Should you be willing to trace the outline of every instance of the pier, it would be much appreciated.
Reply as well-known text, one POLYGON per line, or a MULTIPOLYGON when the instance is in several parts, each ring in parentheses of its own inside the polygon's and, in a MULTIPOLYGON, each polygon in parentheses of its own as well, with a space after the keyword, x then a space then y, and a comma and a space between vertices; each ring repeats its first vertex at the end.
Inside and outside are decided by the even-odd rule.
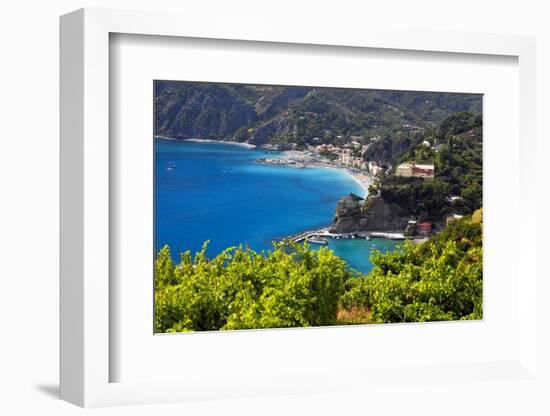
POLYGON ((328 227, 318 230, 311 230, 298 233, 281 239, 283 241, 290 241, 294 243, 299 243, 312 238, 318 239, 321 238, 346 239, 356 239, 381 238, 393 240, 404 240, 409 238, 398 232, 364 232, 342 233, 331 233, 328 227))
POLYGON ((281 240, 291 241, 289 242, 298 243, 299 243, 307 239, 312 238, 326 237, 328 232, 329 235, 328 228, 323 228, 325 229, 315 230, 311 231, 311 230, 298 233, 287 237, 281 240))

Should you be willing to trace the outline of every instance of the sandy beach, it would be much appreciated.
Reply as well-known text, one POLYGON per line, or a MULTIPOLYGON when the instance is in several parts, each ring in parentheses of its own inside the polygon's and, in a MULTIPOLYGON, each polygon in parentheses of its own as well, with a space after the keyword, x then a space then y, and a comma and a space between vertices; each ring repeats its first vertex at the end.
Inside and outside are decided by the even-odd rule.
POLYGON ((233 145, 242 147, 252 149, 256 148, 256 146, 248 143, 244 143, 228 141, 224 140, 202 139, 195 138, 185 139, 180 139, 172 137, 158 135, 154 137, 156 138, 164 140, 173 140, 177 141, 178 140, 183 141, 203 143, 222 144, 233 145))
POLYGON ((223 140, 203 139, 196 139, 192 138, 190 139, 184 139, 184 141, 194 142, 198 142, 218 144, 222 144, 233 145, 242 147, 252 149, 256 148, 256 146, 248 143, 235 142, 223 140))
POLYGON ((362 188, 364 193, 361 197, 366 197, 368 193, 368 189, 369 187, 372 183, 373 182, 371 177, 366 173, 358 172, 354 172, 348 169, 343 169, 346 173, 352 177, 361 187, 362 188))

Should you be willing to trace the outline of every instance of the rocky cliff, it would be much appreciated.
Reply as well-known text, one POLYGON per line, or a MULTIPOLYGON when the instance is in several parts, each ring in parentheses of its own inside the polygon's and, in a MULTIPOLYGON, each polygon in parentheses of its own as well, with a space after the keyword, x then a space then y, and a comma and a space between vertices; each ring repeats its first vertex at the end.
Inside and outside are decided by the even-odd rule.
POLYGON ((408 218, 407 213, 396 205, 388 203, 378 196, 368 196, 365 200, 353 194, 351 194, 339 200, 337 205, 336 212, 330 231, 336 233, 346 233, 362 231, 397 231, 402 232, 405 228, 408 222, 408 218))

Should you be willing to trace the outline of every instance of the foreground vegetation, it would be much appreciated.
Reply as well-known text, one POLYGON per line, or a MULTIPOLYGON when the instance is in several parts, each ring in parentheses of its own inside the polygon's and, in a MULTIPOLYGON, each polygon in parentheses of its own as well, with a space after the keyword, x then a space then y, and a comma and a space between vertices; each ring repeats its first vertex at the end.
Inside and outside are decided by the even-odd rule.
POLYGON ((161 332, 317 326, 364 323, 415 322, 482 318, 482 238, 481 209, 472 216, 451 223, 445 230, 424 243, 415 245, 407 243, 397 252, 373 255, 374 270, 366 276, 348 270, 346 263, 324 246, 315 252, 304 245, 275 244, 273 251, 258 253, 250 249, 229 248, 211 260, 206 257, 207 244, 194 257, 188 252, 182 253, 178 264, 173 264, 170 251, 167 245, 158 253, 155 264, 155 332, 161 332))
POLYGON ((377 323, 438 321, 482 318, 483 264, 481 210, 473 216, 452 223, 443 231, 428 241, 417 245, 407 242, 402 249, 394 252, 375 255, 372 259, 374 266, 373 271, 365 276, 347 281, 344 295, 340 301, 345 310, 370 309, 370 322, 377 323))

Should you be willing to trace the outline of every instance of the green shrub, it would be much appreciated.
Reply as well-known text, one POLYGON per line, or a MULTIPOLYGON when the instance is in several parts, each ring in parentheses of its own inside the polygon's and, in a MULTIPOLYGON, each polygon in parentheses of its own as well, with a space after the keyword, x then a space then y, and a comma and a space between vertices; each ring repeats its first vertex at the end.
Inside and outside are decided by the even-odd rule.
POLYGON ((187 330, 208 330, 331 325, 335 323, 341 295, 344 289, 344 283, 349 277, 345 262, 324 247, 317 251, 309 250, 306 245, 295 245, 277 244, 272 251, 257 253, 249 249, 229 248, 211 260, 206 257, 207 243, 193 259, 188 251, 181 255, 181 262, 170 269, 170 252, 167 246, 160 251, 155 263, 155 332, 177 332, 187 330))
POLYGON ((355 307, 365 307, 371 309, 371 322, 379 323, 396 322, 418 322, 482 318, 482 289, 483 285, 482 256, 482 235, 481 224, 472 222, 469 217, 452 223, 442 232, 427 242, 415 245, 407 241, 402 249, 390 253, 374 255, 371 259, 374 265, 373 271, 368 275, 346 283, 346 292, 342 298, 342 306, 348 309, 355 307))

